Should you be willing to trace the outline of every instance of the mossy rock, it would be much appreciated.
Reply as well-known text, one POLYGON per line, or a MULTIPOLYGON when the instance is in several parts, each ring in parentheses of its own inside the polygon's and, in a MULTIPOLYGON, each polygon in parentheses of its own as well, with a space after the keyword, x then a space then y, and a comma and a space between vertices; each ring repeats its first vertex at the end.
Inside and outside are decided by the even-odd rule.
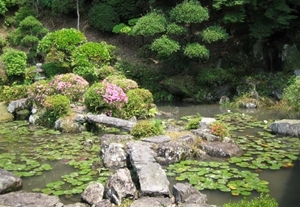
POLYGON ((178 76, 173 76, 169 78, 164 80, 162 83, 167 90, 174 95, 178 96, 189 97, 193 97, 194 87, 196 83, 195 82, 194 78, 190 76, 176 75, 178 76))
POLYGON ((4 102, 0 102, 0 115, 1 113, 0 119, 0 123, 13 121, 14 119, 14 118, 13 114, 12 114, 7 111, 7 107, 5 103, 4 102))

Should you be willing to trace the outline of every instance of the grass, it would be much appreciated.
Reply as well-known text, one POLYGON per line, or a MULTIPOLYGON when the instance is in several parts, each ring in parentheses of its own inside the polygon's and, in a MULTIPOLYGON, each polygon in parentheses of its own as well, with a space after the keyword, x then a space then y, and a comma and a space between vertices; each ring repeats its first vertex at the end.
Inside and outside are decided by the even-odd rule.
POLYGON ((278 205, 277 201, 273 198, 272 198, 268 195, 262 195, 261 193, 260 197, 252 198, 254 199, 249 200, 246 198, 238 202, 231 202, 227 204, 223 205, 223 207, 278 207, 278 205))

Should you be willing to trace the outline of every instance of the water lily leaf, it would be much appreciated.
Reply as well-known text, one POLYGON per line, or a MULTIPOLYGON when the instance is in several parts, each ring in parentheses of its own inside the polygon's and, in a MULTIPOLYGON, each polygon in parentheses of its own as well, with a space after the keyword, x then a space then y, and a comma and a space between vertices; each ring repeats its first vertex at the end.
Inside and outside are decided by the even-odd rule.
POLYGON ((50 164, 44 164, 40 166, 41 169, 46 170, 51 170, 52 168, 50 164))

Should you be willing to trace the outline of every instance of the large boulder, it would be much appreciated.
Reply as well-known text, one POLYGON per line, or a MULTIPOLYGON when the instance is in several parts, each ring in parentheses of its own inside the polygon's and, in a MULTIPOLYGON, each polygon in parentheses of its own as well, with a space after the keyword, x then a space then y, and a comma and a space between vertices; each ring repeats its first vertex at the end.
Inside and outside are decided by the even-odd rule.
POLYGON ((183 203, 190 203, 201 204, 205 204, 207 201, 207 197, 206 195, 201 193, 189 183, 178 183, 173 186, 173 194, 175 198, 175 202, 176 204, 183 203))
POLYGON ((270 129, 271 129, 273 133, 278 134, 286 135, 289 136, 293 136, 300 137, 300 120, 287 119, 283 119, 283 120, 276 121, 274 122, 270 125, 270 129))
POLYGON ((207 152, 208 155, 218 157, 225 157, 238 156, 242 154, 243 152, 239 145, 238 145, 234 143, 229 143, 214 141, 216 142, 205 142, 201 143, 201 146, 203 150, 207 152))
POLYGON ((115 143, 110 143, 108 147, 106 147, 102 148, 102 158, 104 166, 108 168, 122 168, 126 166, 126 160, 127 162, 126 155, 126 154, 124 150, 124 146, 123 144, 115 143))
POLYGON ((104 193, 104 187, 101 183, 95 182, 91 182, 93 183, 90 183, 81 195, 81 199, 91 205, 93 205, 99 203, 101 201, 102 201, 104 193))
POLYGON ((18 177, 9 172, 4 170, 0 168, 0 194, 7 193, 7 192, 16 191, 22 188, 22 182, 21 178, 18 177))
POLYGON ((17 191, 19 192, 11 192, 6 194, 0 195, 0 205, 8 206, 21 207, 48 207, 59 206, 63 205, 57 196, 51 196, 44 194, 40 193, 36 193, 17 191))
POLYGON ((25 109, 30 109, 30 106, 28 105, 27 98, 21 98, 23 99, 15 100, 10 102, 7 108, 8 112, 12 113, 16 113, 14 112, 25 109))
POLYGON ((122 201, 123 198, 135 198, 137 193, 136 187, 135 186, 132 180, 130 172, 127 168, 123 168, 125 169, 118 169, 114 175, 110 177, 105 187, 105 197, 113 203, 120 205, 122 201))
POLYGON ((134 201, 130 206, 131 207, 173 207, 174 205, 172 203, 171 199, 162 197, 142 197, 139 199, 134 201))

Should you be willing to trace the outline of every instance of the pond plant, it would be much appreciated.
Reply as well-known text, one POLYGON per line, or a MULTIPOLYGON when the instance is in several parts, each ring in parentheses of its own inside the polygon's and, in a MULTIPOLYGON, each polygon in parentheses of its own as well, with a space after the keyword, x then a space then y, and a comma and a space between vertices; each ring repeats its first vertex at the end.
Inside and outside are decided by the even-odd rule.
POLYGON ((278 207, 278 205, 277 201, 273 198, 272 198, 268 195, 261 194, 260 197, 257 197, 250 200, 245 197, 245 198, 238 202, 232 202, 232 201, 222 206, 225 207, 278 207))
POLYGON ((26 181, 26 177, 30 177, 34 176, 38 179, 46 180, 46 186, 32 189, 35 192, 42 192, 48 194, 69 196, 81 194, 90 181, 97 181, 104 184, 112 172, 103 167, 99 157, 100 145, 98 137, 90 133, 86 132, 78 134, 63 134, 58 131, 50 130, 43 127, 36 126, 32 127, 27 122, 21 121, 4 123, 0 125, 0 168, 7 170, 20 177, 26 181), (45 176, 46 171, 55 173, 60 172, 64 165, 69 166, 73 172, 65 172, 59 179, 49 176, 45 176), (84 146, 83 144, 86 139, 90 139, 94 144, 91 146, 84 146))
POLYGON ((178 181, 187 181, 193 185, 199 190, 209 189, 210 190, 219 190, 223 192, 229 192, 235 196, 241 195, 248 196, 254 191, 261 193, 269 193, 268 182, 259 178, 259 172, 266 170, 278 170, 284 168, 289 168, 293 167, 293 161, 299 158, 299 154, 300 140, 297 138, 280 136, 271 134, 268 125, 268 121, 257 121, 252 116, 238 113, 225 113, 216 116, 217 123, 221 121, 227 125, 230 129, 232 139, 242 147, 244 154, 239 157, 231 157, 219 162, 213 161, 186 160, 167 166, 167 175, 178 181), (248 131, 253 134, 253 128, 257 133, 254 135, 247 135, 248 131))

